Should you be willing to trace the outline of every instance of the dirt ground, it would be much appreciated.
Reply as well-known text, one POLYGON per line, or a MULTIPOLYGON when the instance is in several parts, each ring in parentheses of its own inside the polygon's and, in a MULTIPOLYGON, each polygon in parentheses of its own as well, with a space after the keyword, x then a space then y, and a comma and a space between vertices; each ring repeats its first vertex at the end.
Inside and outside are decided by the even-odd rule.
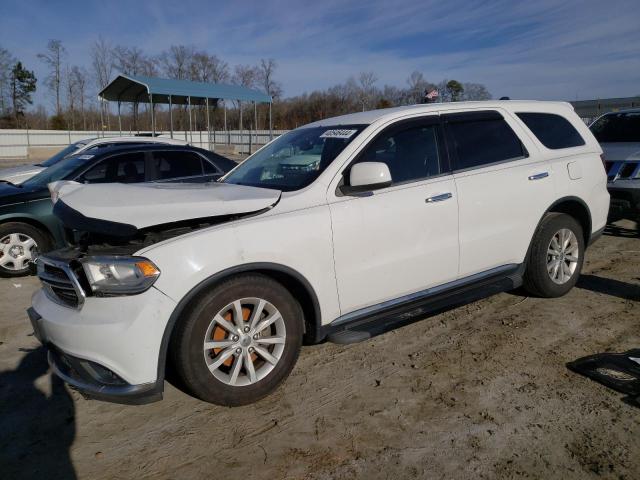
POLYGON ((199 402, 167 384, 164 401, 144 406, 125 406, 86 400, 50 377, 42 350, 32 335, 25 311, 38 282, 34 277, 0 281, 0 477, 8 479, 29 478, 135 479, 203 478, 336 479, 485 478, 640 479, 640 410, 621 402, 622 395, 566 370, 565 363, 585 355, 640 347, 640 237, 633 224, 622 222, 590 249, 579 286, 562 299, 545 300, 507 292, 427 319, 360 344, 341 346, 330 344, 305 347, 292 375, 276 393, 254 405, 230 409, 199 402))

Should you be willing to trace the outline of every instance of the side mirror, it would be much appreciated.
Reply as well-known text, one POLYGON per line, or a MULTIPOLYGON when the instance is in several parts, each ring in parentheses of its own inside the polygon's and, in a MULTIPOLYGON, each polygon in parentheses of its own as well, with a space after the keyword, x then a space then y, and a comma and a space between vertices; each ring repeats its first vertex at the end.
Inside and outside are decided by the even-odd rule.
POLYGON ((349 186, 345 188, 345 193, 351 193, 369 191, 390 186, 392 183, 392 178, 388 167, 385 163, 379 162, 361 162, 352 166, 349 175, 349 186))

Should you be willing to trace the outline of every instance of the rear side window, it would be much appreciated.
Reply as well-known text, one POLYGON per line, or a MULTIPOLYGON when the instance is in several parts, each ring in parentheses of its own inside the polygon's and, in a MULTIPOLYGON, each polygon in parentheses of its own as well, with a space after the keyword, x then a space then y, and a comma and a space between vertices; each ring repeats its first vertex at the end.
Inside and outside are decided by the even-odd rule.
POLYGON ((479 167, 505 161, 527 157, 526 150, 517 136, 498 112, 476 112, 457 114, 452 114, 443 116, 448 126, 449 139, 457 161, 456 170, 479 167))
POLYGON ((202 176, 203 173, 202 160, 200 156, 191 152, 177 151, 155 151, 153 155, 154 168, 156 177, 155 179, 160 180, 172 179, 188 177, 202 176))
POLYGON ((550 149, 560 149, 581 146, 585 144, 584 140, 578 132, 569 121, 560 115, 534 112, 521 112, 516 114, 534 134, 541 143, 546 147, 550 149))

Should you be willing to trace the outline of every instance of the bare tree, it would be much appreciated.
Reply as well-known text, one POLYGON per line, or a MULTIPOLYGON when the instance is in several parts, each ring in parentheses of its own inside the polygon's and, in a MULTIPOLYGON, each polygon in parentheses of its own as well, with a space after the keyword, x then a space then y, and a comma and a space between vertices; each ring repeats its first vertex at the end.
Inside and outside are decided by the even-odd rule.
POLYGON ((372 72, 361 72, 358 79, 359 81, 359 89, 358 94, 360 102, 362 106, 362 111, 365 111, 365 108, 369 106, 375 94, 375 84, 377 81, 376 75, 372 72))
POLYGON ((87 127, 85 111, 87 80, 88 75, 85 69, 74 65, 71 69, 71 78, 75 88, 75 96, 79 104, 83 128, 85 131, 87 127))
MULTIPOLYGON (((93 76, 96 87, 99 93, 107 86, 111 79, 114 61, 113 50, 111 44, 106 41, 100 36, 92 45, 90 49, 91 63, 93 71, 93 76)), ((103 120, 106 116, 107 121, 107 125, 109 125, 108 105, 100 101, 101 117, 103 120)))
POLYGON ((67 123, 70 129, 73 130, 75 129, 75 111, 76 89, 76 84, 75 79, 72 73, 72 70, 68 65, 65 70, 65 82, 68 110, 69 116, 68 114, 67 123))
POLYGON ((256 87, 259 77, 257 68, 249 65, 236 65, 234 69, 234 73, 232 79, 232 83, 239 85, 249 88, 256 87))
POLYGON ((118 45, 113 50, 113 67, 120 72, 126 74, 137 75, 142 74, 145 57, 144 52, 136 46, 130 48, 118 45))
POLYGON ((161 65, 164 72, 169 78, 180 79, 189 79, 191 72, 191 66, 194 54, 194 48, 189 46, 179 45, 172 45, 168 50, 161 53, 159 59, 161 65))
POLYGON ((61 115, 61 108, 60 95, 62 80, 62 66, 63 60, 66 54, 66 50, 60 40, 53 39, 48 41, 46 51, 37 55, 37 57, 45 63, 51 72, 45 81, 45 83, 55 95, 56 101, 56 114, 61 115))
POLYGON ((191 71, 190 78, 195 81, 210 83, 223 83, 229 81, 229 68, 227 63, 221 60, 215 55, 210 55, 204 51, 202 51, 193 53, 191 64, 191 71))
MULTIPOLYGON (((137 47, 126 47, 118 45, 113 50, 113 67, 120 72, 124 74, 137 75, 145 75, 152 71, 154 61, 145 55, 143 51, 137 47)), ((134 102, 132 106, 133 122, 132 129, 136 130, 139 129, 138 116, 139 106, 139 102, 134 102)))
POLYGON ((278 99, 282 96, 283 92, 282 88, 279 82, 276 82, 273 77, 277 64, 273 58, 266 60, 262 58, 258 67, 258 79, 264 91, 274 99, 278 99))
POLYGON ((492 97, 485 85, 477 83, 463 83, 463 100, 472 101, 484 100, 488 100, 492 98, 492 97))
POLYGON ((100 91, 107 86, 111 79, 112 71, 114 63, 114 57, 111 45, 100 36, 92 45, 90 48, 91 61, 96 88, 100 91))

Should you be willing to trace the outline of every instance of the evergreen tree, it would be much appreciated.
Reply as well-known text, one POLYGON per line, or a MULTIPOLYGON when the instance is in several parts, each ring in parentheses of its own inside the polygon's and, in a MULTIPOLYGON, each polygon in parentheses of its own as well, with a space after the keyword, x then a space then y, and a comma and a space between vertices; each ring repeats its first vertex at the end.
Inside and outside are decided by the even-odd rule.
POLYGON ((14 66, 11 72, 10 81, 11 95, 14 119, 17 127, 19 118, 24 116, 24 110, 26 106, 32 104, 31 94, 36 91, 36 84, 37 80, 33 72, 25 69, 19 60, 14 66))

